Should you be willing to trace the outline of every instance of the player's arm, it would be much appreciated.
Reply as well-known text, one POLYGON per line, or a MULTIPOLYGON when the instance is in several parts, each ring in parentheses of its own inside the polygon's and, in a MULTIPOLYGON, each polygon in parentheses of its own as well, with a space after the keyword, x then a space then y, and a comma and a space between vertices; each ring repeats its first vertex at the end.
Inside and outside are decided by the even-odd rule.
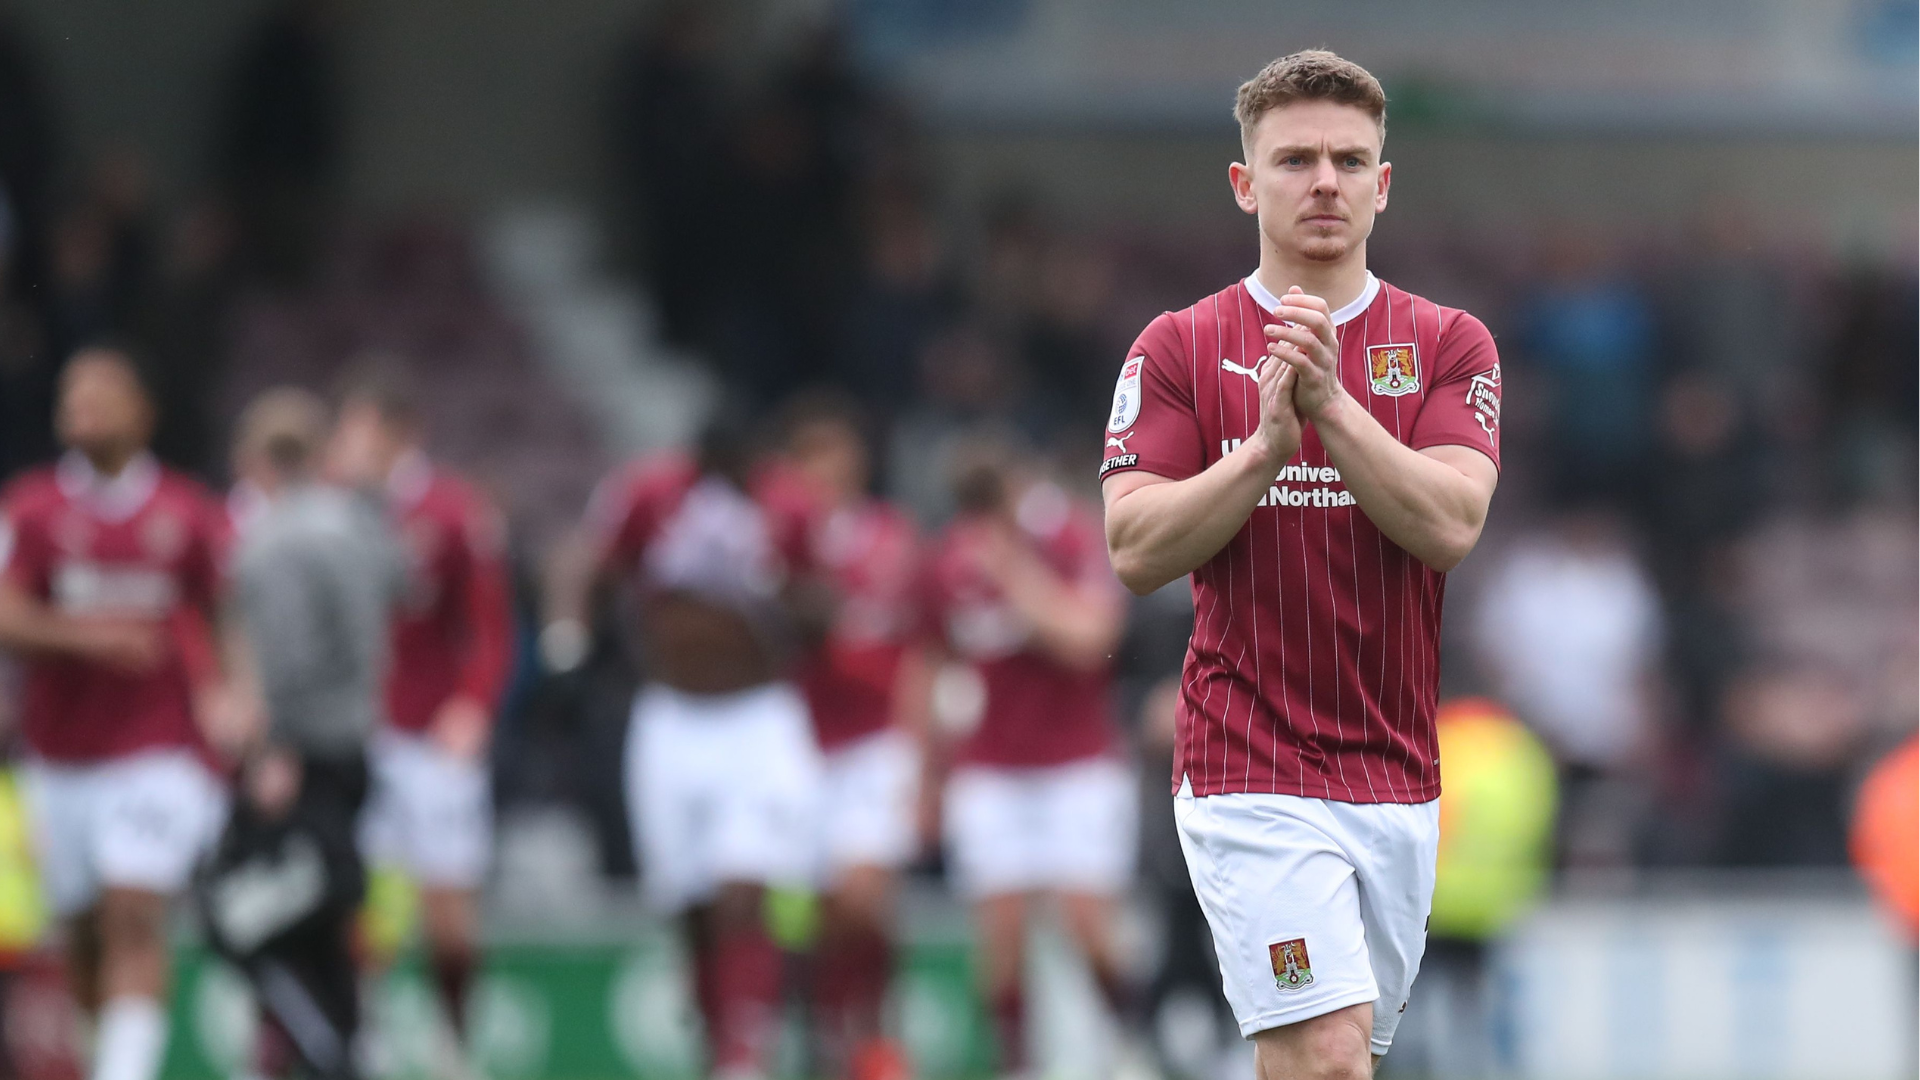
POLYGON ((1297 371, 1296 409, 1313 427, 1359 507, 1385 536, 1435 571, 1446 572, 1459 564, 1478 542, 1499 473, 1490 457, 1466 446, 1443 445, 1415 451, 1399 441, 1344 389, 1338 375, 1338 340, 1325 301, 1294 288, 1282 300, 1281 316, 1291 324, 1267 327, 1270 355, 1297 371))
POLYGON ((28 655, 56 656, 98 663, 131 673, 147 672, 160 662, 164 648, 159 628, 146 621, 77 618, 41 599, 52 563, 52 546, 43 531, 14 520, 0 506, 0 647, 28 655))
POLYGON ((1141 471, 1112 473, 1102 482, 1108 552, 1115 574, 1130 591, 1143 596, 1193 571, 1217 554, 1244 525, 1278 473, 1299 449, 1301 428, 1294 406, 1295 371, 1285 364, 1267 362, 1260 373, 1261 422, 1254 435, 1205 470, 1180 481, 1141 471))
POLYGON ((565 673, 585 662, 592 646, 591 631, 594 598, 614 577, 613 569, 623 557, 637 553, 644 524, 640 519, 642 507, 631 491, 622 490, 624 472, 615 471, 596 488, 580 526, 556 545, 548 560, 544 575, 542 625, 537 647, 543 664, 550 672, 565 673))
POLYGON ((465 616, 457 683, 453 694, 438 708, 432 724, 434 733, 443 746, 460 757, 477 757, 484 749, 492 726, 493 712, 507 681, 512 661, 513 615, 509 574, 504 555, 505 529, 489 506, 471 508, 459 534, 458 601, 465 616))
POLYGON ((1124 605, 1109 581, 1104 585, 1063 578, 1030 552, 1010 547, 999 567, 998 580, 1008 603, 1033 627, 1034 642, 1049 656, 1068 667, 1083 669, 1099 668, 1108 664, 1124 629, 1124 605))

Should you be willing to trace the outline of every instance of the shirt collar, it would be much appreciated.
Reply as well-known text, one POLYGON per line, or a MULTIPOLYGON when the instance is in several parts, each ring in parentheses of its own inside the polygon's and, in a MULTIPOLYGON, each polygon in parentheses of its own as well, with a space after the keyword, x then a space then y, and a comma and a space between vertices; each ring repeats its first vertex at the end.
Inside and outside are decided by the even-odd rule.
POLYGON ((157 461, 150 452, 143 451, 131 458, 118 474, 111 477, 102 476, 85 455, 77 451, 70 451, 62 456, 56 468, 56 481, 63 494, 69 499, 82 504, 96 516, 113 522, 129 519, 146 504, 158 487, 161 471, 157 461))
MULTIPOLYGON (((1354 300, 1331 314, 1331 323, 1337 327, 1356 317, 1370 307, 1379 294, 1380 284, 1369 269, 1361 294, 1354 300)), ((1257 303, 1270 314, 1277 314, 1282 301, 1259 281, 1256 274, 1250 274, 1243 280, 1246 289, 1257 303)))
POLYGON ((410 508, 416 505, 426 496, 433 480, 433 469, 430 461, 424 452, 416 448, 407 451, 398 459, 388 475, 386 488, 390 499, 402 508, 410 508))

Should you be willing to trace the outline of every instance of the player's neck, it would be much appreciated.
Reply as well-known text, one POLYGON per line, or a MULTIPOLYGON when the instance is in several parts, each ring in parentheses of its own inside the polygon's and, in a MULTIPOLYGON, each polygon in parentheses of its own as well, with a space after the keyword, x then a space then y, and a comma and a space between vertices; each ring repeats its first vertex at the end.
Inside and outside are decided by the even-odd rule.
POLYGON ((1257 279, 1276 297, 1284 296, 1291 287, 1298 286, 1306 293, 1322 298, 1331 310, 1337 311, 1360 297, 1365 290, 1367 281, 1366 248, 1363 242, 1344 258, 1331 263, 1294 258, 1263 243, 1261 261, 1256 273, 1257 279))

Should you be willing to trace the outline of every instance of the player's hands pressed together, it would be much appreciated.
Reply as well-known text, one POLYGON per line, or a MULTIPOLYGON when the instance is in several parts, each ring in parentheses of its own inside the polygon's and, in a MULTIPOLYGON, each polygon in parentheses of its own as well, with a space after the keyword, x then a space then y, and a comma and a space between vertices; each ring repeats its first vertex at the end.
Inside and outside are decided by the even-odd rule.
POLYGON ((1301 419, 1296 401, 1299 374, 1292 365, 1271 354, 1274 347, 1270 344, 1270 359, 1262 364, 1258 381, 1261 420, 1255 436, 1263 443, 1267 457, 1276 469, 1292 459, 1299 449, 1302 433, 1301 419))
POLYGON ((1320 418, 1346 396, 1339 374, 1339 344, 1326 301, 1294 285, 1283 298, 1279 314, 1287 322, 1265 327, 1269 355, 1296 375, 1292 402, 1300 414, 1310 421, 1320 418))

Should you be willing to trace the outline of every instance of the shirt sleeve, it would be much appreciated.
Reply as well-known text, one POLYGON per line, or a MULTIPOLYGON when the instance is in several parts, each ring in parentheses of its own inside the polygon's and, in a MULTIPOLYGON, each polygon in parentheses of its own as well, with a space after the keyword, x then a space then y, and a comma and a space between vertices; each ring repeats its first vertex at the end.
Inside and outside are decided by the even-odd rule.
POLYGON ((505 553, 505 530, 496 509, 476 499, 464 511, 456 536, 461 606, 467 631, 462 652, 458 693, 491 709, 497 704, 510 672, 512 657, 513 619, 510 584, 505 553))
POLYGON ((232 540, 230 520, 223 504, 210 493, 198 495, 192 538, 182 568, 183 593, 188 604, 204 611, 211 611, 222 596, 232 540))
POLYGON ((590 498, 585 517, 585 531, 598 569, 603 571, 618 566, 630 566, 636 562, 651 537, 654 523, 647 475, 637 468, 626 468, 615 471, 600 482, 590 498))
POLYGON ((1483 323, 1469 314, 1459 313, 1441 334, 1435 366, 1435 379, 1413 424, 1408 444, 1415 451, 1438 445, 1459 445, 1486 454, 1498 469, 1500 461, 1501 368, 1493 337, 1483 323))
POLYGON ((1193 398, 1192 376, 1173 316, 1165 313, 1148 325, 1128 352, 1119 374, 1107 424, 1101 478, 1120 471, 1138 470, 1182 481, 1205 468, 1204 446, 1193 398))
POLYGON ((48 594, 47 586, 50 562, 50 549, 43 530, 36 527, 34 521, 22 513, 17 498, 9 497, 0 501, 0 577, 31 596, 44 599, 48 594))

